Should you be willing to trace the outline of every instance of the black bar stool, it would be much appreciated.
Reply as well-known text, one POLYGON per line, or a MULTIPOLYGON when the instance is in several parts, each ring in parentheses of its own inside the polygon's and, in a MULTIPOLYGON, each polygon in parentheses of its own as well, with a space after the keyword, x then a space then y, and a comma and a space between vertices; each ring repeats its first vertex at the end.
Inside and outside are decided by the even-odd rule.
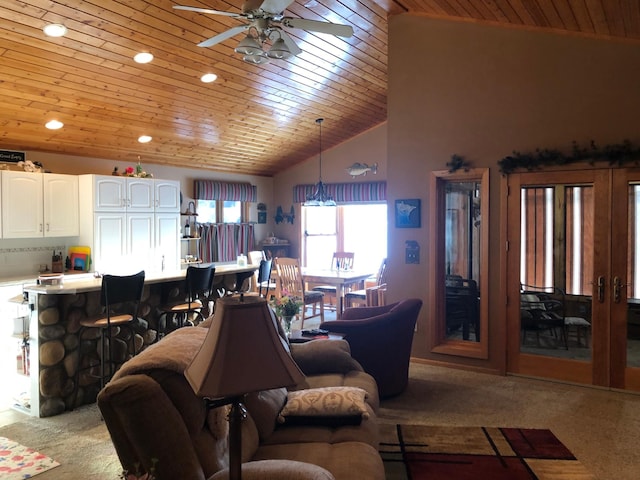
POLYGON ((165 313, 165 321, 164 328, 158 327, 158 339, 165 335, 175 328, 181 328, 190 321, 194 325, 205 319, 202 313, 205 308, 204 302, 209 302, 213 288, 213 282, 215 274, 215 267, 212 265, 204 267, 188 266, 186 274, 185 283, 186 299, 176 303, 163 305, 159 308, 165 313), (195 318, 189 320, 190 315, 195 318))
MULTIPOLYGON (((82 344, 83 334, 87 329, 100 329, 101 339, 100 372, 100 388, 102 389, 116 371, 116 365, 120 364, 127 359, 128 355, 120 362, 114 356, 114 340, 119 330, 114 334, 111 327, 125 327, 129 329, 132 355, 136 355, 135 340, 135 332, 133 328, 133 323, 137 318, 138 310, 144 286, 146 272, 142 271, 136 274, 127 276, 104 275, 101 282, 100 304, 103 308, 104 313, 97 317, 80 320, 80 328, 78 332, 79 343, 82 344), (108 357, 107 354, 107 341, 108 343, 108 357), (108 372, 105 370, 108 364, 108 372)), ((72 408, 75 407, 79 385, 80 371, 94 369, 98 364, 89 362, 87 366, 82 366, 83 354, 82 346, 80 344, 75 380, 72 408)))

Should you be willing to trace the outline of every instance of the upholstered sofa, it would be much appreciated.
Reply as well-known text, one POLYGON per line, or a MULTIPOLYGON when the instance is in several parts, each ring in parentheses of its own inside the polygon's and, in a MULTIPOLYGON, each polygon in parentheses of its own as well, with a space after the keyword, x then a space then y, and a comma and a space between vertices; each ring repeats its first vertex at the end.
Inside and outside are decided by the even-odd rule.
MULTIPOLYGON (((156 479, 187 480, 222 479, 228 476, 228 406, 207 410, 202 400, 194 394, 183 373, 205 338, 207 328, 195 327, 177 330, 124 364, 98 396, 98 404, 123 468, 131 472, 153 470, 156 479)), ((243 479, 312 480, 382 480, 386 477, 378 449, 378 428, 375 415, 379 405, 376 383, 350 355, 348 343, 341 340, 316 340, 303 344, 291 344, 291 355, 306 376, 304 381, 293 389, 304 394, 311 389, 339 386, 354 387, 367 391, 361 412, 343 417, 293 416, 278 416, 290 394, 284 388, 248 394, 245 403, 248 413, 242 425, 242 441, 243 479)))
POLYGON ((408 382, 412 343, 417 319, 423 302, 419 299, 413 298, 382 306, 349 308, 344 311, 340 320, 322 322, 319 327, 335 333, 342 333, 349 344, 352 356, 361 364, 365 371, 373 376, 377 383, 380 397, 385 398, 397 395, 403 392, 408 382))

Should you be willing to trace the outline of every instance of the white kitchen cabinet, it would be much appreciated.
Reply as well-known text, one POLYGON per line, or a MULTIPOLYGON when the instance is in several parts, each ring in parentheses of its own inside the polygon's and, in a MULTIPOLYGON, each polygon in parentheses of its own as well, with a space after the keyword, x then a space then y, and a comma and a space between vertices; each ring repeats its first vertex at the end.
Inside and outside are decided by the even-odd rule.
POLYGON ((180 218, 179 214, 171 213, 155 213, 155 242, 156 260, 153 265, 157 268, 158 264, 161 270, 173 270, 178 268, 180 264, 180 258, 181 240, 175 232, 180 230, 180 218))
POLYGON ((153 211, 155 203, 154 190, 154 180, 134 177, 107 176, 95 175, 82 175, 89 182, 93 182, 94 202, 94 211, 111 211, 134 212, 153 211))
POLYGON ((160 271, 163 266, 162 258, 164 255, 164 269, 169 270, 179 269, 179 235, 180 227, 179 204, 179 182, 131 177, 88 175, 80 175, 81 212, 80 233, 79 243, 92 247, 93 269, 103 273, 127 272, 132 273, 143 269, 147 271, 160 271))
POLYGON ((156 213, 160 212, 169 213, 180 213, 180 184, 178 181, 158 180, 154 180, 155 210, 156 213))
POLYGON ((2 176, 2 238, 25 238, 74 236, 79 234, 78 189, 78 180, 76 176, 68 175, 10 171, 3 171, 2 176))
POLYGON ((78 177, 74 175, 50 174, 43 174, 43 193, 44 237, 53 237, 76 236, 79 234, 79 200, 78 177))
MULTIPOLYGON (((152 269, 155 243, 155 218, 153 213, 140 213, 124 214, 112 212, 96 212, 94 216, 93 247, 92 253, 93 257, 93 269, 99 272, 116 273, 128 272, 135 273, 135 271, 152 269)), ((81 242, 87 238, 81 235, 81 242)))

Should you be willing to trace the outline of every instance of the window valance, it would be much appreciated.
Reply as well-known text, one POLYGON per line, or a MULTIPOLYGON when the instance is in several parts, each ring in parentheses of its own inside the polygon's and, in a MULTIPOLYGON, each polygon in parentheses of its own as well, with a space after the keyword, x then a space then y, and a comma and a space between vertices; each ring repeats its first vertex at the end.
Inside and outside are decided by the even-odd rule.
POLYGON ((211 180, 194 180, 194 198, 200 200, 217 200, 236 201, 257 202, 257 187, 248 183, 240 183, 211 180))
MULTIPOLYGON (((337 203, 352 203, 365 202, 386 201, 386 181, 378 182, 339 183, 328 184, 324 184, 325 190, 337 203)), ((293 191, 294 203, 303 203, 309 195, 313 195, 316 189, 316 185, 295 185, 293 191)))

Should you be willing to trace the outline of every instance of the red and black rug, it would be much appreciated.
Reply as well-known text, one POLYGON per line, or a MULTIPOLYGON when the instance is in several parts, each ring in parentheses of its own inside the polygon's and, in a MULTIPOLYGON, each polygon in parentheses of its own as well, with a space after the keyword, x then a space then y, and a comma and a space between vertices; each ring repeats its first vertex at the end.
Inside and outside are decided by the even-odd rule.
POLYGON ((387 480, 529 480, 591 480, 595 479, 563 444, 548 429, 532 429, 485 427, 460 427, 382 424, 380 452, 384 462, 387 480))

